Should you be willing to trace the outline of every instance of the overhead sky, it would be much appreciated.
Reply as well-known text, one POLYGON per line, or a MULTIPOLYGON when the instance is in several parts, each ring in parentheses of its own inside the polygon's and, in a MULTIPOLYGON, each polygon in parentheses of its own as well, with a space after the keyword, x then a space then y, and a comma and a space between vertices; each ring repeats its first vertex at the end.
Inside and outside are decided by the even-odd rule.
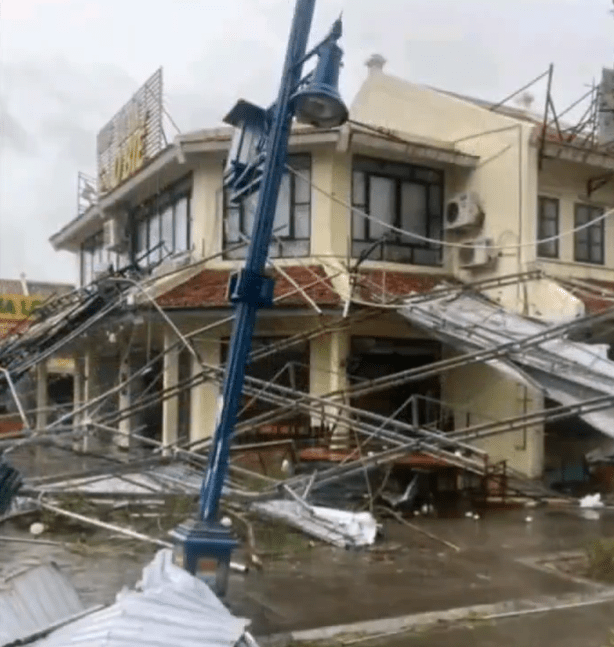
MULTIPOLYGON (((95 134, 160 65, 164 68, 165 105, 182 131, 216 125, 239 96, 267 105, 275 96, 295 0, 0 0, 0 277, 17 278, 22 271, 32 280, 75 281, 77 264, 71 254, 54 252, 47 238, 76 215, 78 171, 95 175, 95 134)), ((317 0, 312 39, 323 36, 331 23, 343 10, 345 55, 341 89, 349 102, 367 73, 363 62, 375 51, 389 60, 385 70, 409 80, 491 100, 500 100, 555 63, 553 94, 560 109, 585 93, 589 84, 614 62, 614 19, 610 0, 317 0)), ((533 90, 537 107, 543 104, 544 83, 533 90)), ((175 134, 170 124, 166 127, 170 139, 175 134)))

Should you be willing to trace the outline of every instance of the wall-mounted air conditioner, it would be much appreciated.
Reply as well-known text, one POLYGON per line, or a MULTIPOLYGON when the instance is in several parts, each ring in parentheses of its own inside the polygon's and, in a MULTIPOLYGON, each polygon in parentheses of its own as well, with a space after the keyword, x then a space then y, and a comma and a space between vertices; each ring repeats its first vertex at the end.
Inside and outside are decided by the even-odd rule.
POLYGON ((473 227, 479 227, 483 224, 484 214, 480 205, 479 199, 475 193, 469 192, 465 192, 456 195, 447 202, 445 213, 445 229, 449 231, 473 227))
POLYGON ((495 249, 493 238, 477 238, 472 241, 468 241, 465 246, 459 248, 459 266, 465 269, 480 268, 493 263, 497 257, 497 253, 495 249))
POLYGON ((124 231, 123 222, 117 218, 112 218, 105 221, 103 227, 104 248, 111 251, 121 252, 125 250, 126 242, 124 231))

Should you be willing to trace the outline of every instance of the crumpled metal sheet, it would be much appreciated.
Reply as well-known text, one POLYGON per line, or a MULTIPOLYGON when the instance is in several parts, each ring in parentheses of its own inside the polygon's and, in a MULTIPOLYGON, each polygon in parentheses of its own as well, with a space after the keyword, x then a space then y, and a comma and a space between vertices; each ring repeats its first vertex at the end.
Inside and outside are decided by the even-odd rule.
POLYGON ((202 479, 202 472, 187 465, 178 463, 156 467, 151 469, 123 473, 119 475, 101 475, 94 477, 84 477, 45 484, 45 492, 49 494, 65 492, 81 492, 91 494, 101 493, 126 494, 176 493, 190 495, 197 494, 200 490, 202 479))
POLYGON ((64 647, 68 645, 86 647, 233 647, 244 639, 249 620, 235 617, 204 583, 173 563, 171 549, 163 549, 157 553, 154 559, 143 571, 143 577, 136 590, 125 590, 119 593, 114 604, 60 629, 44 639, 36 643, 37 647, 64 647))
MULTIPOLYGON (((510 349, 503 359, 495 360, 499 369, 507 361, 510 367, 518 368, 553 399, 564 405, 578 404, 585 400, 608 394, 614 394, 614 363, 605 356, 602 347, 572 341, 561 334, 554 338, 528 345, 519 350, 510 349)), ((510 312, 481 296, 466 294, 453 299, 443 298, 419 304, 408 304, 398 309, 399 313, 414 324, 429 331, 442 341, 465 352, 488 349, 547 333, 549 325, 510 312)), ((614 437, 614 412, 610 409, 581 415, 590 424, 608 436, 614 437)))
POLYGON ((0 647, 34 636, 38 633, 63 621, 85 612, 85 608, 74 587, 54 563, 50 563, 23 568, 8 575, 0 580, 0 647))
POLYGON ((290 525, 326 542, 339 547, 356 547, 374 544, 377 532, 377 522, 371 513, 367 512, 356 513, 330 508, 309 505, 295 501, 277 499, 253 504, 252 508, 262 514, 271 518, 284 521, 290 525))

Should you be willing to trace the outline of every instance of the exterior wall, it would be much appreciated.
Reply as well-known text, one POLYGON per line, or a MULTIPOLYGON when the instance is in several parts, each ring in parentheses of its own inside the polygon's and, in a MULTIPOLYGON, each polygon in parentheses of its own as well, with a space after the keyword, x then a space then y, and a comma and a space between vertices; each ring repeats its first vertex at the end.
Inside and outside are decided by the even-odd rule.
MULTIPOLYGON (((208 381, 191 389, 190 398, 190 442, 210 437, 215 433, 216 415, 220 388, 216 382, 208 381)), ((220 339, 209 339, 195 340, 195 348, 204 364, 218 366, 220 362, 220 339)), ((192 376, 201 373, 201 364, 192 358, 192 376)))
MULTIPOLYGON (((535 202, 534 153, 530 146, 531 125, 428 88, 418 86, 374 71, 369 77, 358 94, 352 106, 352 118, 407 133, 412 137, 447 142, 454 150, 480 157, 478 167, 469 173, 458 170, 450 173, 446 188, 446 201, 456 192, 469 191, 477 193, 485 214, 483 229, 470 231, 464 237, 454 233, 448 233, 448 241, 459 243, 481 236, 493 238, 495 247, 520 245, 534 235, 535 202)), ((448 248, 446 265, 462 278, 469 281, 494 275, 520 272, 526 260, 523 247, 502 250, 495 266, 467 271, 460 269, 457 249, 448 248)))
MULTIPOLYGON (((351 210, 330 199, 323 192, 328 193, 349 204, 351 198, 352 158, 350 152, 340 153, 332 149, 323 149, 312 154, 312 172, 313 184, 323 191, 312 189, 311 255, 316 258, 320 256, 334 268, 341 269, 343 264, 347 259, 351 248, 351 210)), ((349 296, 349 277, 345 272, 332 279, 334 287, 344 297, 349 296)))
MULTIPOLYGON (((469 426, 520 415, 536 410, 543 409, 543 398, 540 393, 507 378, 494 368, 486 365, 473 365, 456 369, 446 374, 443 384, 443 401, 455 408, 455 429, 460 430, 469 426)), ((496 435, 476 441, 475 444, 487 452, 491 462, 507 459, 508 466, 530 477, 540 477, 543 471, 544 449, 544 439, 543 426, 539 425, 520 430, 496 435)))
MULTIPOLYGON (((538 150, 530 141, 533 124, 473 105, 469 102, 374 71, 367 79, 352 105, 351 116, 355 120, 405 133, 413 140, 480 157, 477 169, 445 168, 444 203, 457 192, 470 191, 478 194, 485 216, 483 228, 463 234, 448 233, 446 241, 463 244, 478 236, 492 238, 498 255, 495 263, 481 269, 465 270, 460 267, 458 249, 446 247, 443 267, 411 266, 404 264, 366 261, 364 266, 438 274, 450 271, 468 281, 523 272, 538 264, 554 275, 610 280, 614 278, 614 218, 606 221, 606 267, 573 263, 573 236, 560 240, 560 260, 536 259, 537 195, 547 195, 560 198, 560 231, 573 229, 573 204, 586 195, 586 180, 600 172, 568 163, 545 160, 543 171, 538 172, 538 150)), ((367 152, 321 145, 312 148, 312 181, 319 190, 311 189, 311 258, 300 259, 302 264, 324 264, 331 274, 348 262, 351 248, 351 211, 328 198, 328 193, 350 204, 353 154, 367 152)), ((467 425, 466 408, 470 413, 470 425, 543 408, 542 396, 487 366, 470 366, 450 372, 443 381, 443 400, 456 408, 455 420, 457 429, 467 425)), ((206 258, 222 252, 223 238, 222 161, 218 154, 203 159, 193 172, 192 219, 193 260, 206 258)), ((491 291, 491 295, 512 311, 547 318, 577 315, 582 303, 547 280, 525 286, 521 284, 491 291)), ((325 335, 310 342, 310 390, 315 396, 344 388, 345 366, 350 336, 348 331, 325 335)), ((542 472, 544 448, 543 428, 539 426, 493 437, 480 442, 494 460, 508 459, 511 466, 533 477, 542 472)), ((192 389, 190 435, 192 440, 210 436, 214 431, 219 388, 212 382, 192 389)), ((374 322, 362 322, 350 334, 401 337, 421 337, 402 319, 391 314, 374 322)), ((259 323, 257 334, 289 335, 312 328, 316 317, 295 318, 280 316, 259 323)), ((220 363, 220 340, 216 338, 199 342, 198 348, 205 363, 220 363)), ((614 187, 609 185, 598 191, 590 201, 607 207, 614 204, 614 187)), ((349 278, 346 273, 332 280, 343 300, 350 295, 349 278)), ((218 257, 206 267, 229 268, 238 264, 218 257)), ((274 259, 278 266, 297 262, 293 259, 274 259)), ((193 375, 201 371, 197 361, 192 366, 193 375)), ((215 331, 220 337, 228 333, 224 327, 215 331)), ((418 165, 435 166, 427 162, 415 160, 418 165)))
POLYGON ((222 170, 222 161, 218 158, 211 158, 203 160, 193 173, 193 178, 191 222, 192 227, 193 255, 195 259, 207 257, 222 252, 222 170))

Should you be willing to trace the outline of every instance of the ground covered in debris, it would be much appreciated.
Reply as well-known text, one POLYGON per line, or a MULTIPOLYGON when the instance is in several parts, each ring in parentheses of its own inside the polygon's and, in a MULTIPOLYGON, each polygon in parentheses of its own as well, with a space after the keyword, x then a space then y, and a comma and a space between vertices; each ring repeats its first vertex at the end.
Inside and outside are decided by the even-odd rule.
MULTIPOLYGON (((457 509, 438 509, 408 518, 379 516, 383 528, 374 546, 348 550, 321 542, 281 522, 268 520, 226 500, 223 506, 243 544, 232 559, 249 567, 248 572, 232 571, 227 602, 232 613, 252 620, 252 632, 261 636, 506 601, 596 592, 612 583, 589 569, 596 564, 587 550, 598 542, 606 550, 614 536, 614 511, 607 507, 588 511, 571 502, 534 508, 483 509, 467 511, 467 501, 457 509)), ((131 497, 122 491, 101 499, 71 486, 65 492, 56 491, 51 500, 63 510, 109 526, 103 528, 42 509, 24 513, 0 524, 0 572, 10 567, 50 560, 56 562, 74 583, 86 606, 111 603, 120 589, 133 586, 159 546, 155 542, 169 542, 168 531, 196 510, 196 495, 167 488, 131 497), (113 528, 139 532, 147 539, 130 539, 113 528)), ((71 455, 68 461, 67 452, 39 447, 13 452, 12 461, 27 476, 42 479, 89 471, 96 480, 96 471, 116 470, 119 465, 108 457, 71 455)), ((497 641, 497 626, 480 624, 423 634, 424 644, 506 644, 497 641), (484 643, 468 643, 469 637, 484 635, 484 643)), ((144 485, 122 472, 118 481, 142 492, 144 485)), ((53 479, 37 485, 44 497, 52 491, 53 479)), ((129 464, 137 467, 144 456, 131 455, 129 464)), ((605 622, 599 629, 606 640, 609 627, 605 622)), ((607 566, 606 558, 599 552, 601 566, 607 566)))
MULTIPOLYGON (((604 510, 598 522, 587 522, 577 511, 544 509, 533 512, 534 520, 527 524, 524 511, 491 512, 478 520, 463 518, 422 518, 413 521, 421 528, 459 547, 459 552, 392 520, 385 523, 384 537, 369 549, 346 550, 324 545, 280 524, 254 522, 255 539, 262 565, 261 569, 252 568, 247 574, 232 573, 228 603, 233 613, 251 618, 254 633, 262 635, 479 604, 590 590, 590 585, 523 563, 522 558, 559 551, 581 550, 597 537, 614 536, 614 517, 604 510)), ((87 605, 111 602, 122 586, 132 586, 139 578, 143 565, 150 560, 157 547, 123 538, 106 531, 87 528, 77 522, 54 519, 45 513, 34 513, 2 524, 0 564, 5 566, 49 559, 58 563, 72 579, 87 605), (38 519, 47 529, 36 538, 29 532, 30 524, 38 519)), ((120 509, 115 514, 133 529, 153 532, 161 519, 140 518, 120 509)), ((247 563, 247 555, 240 551, 235 558, 247 563)))

